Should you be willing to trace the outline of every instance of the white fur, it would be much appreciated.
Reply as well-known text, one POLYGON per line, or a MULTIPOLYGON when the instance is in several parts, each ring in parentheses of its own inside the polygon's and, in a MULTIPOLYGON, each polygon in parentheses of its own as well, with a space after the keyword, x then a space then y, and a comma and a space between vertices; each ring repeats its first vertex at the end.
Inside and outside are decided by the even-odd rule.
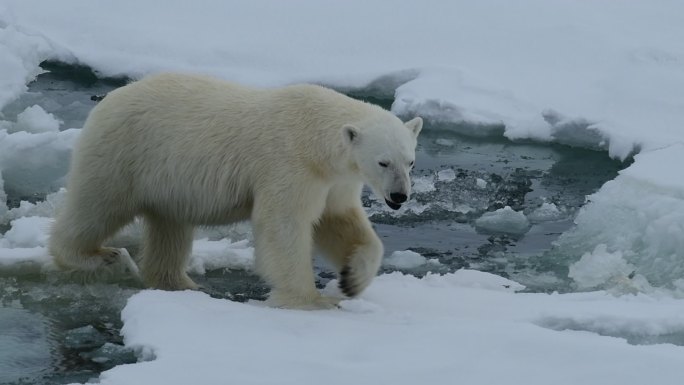
POLYGON ((419 117, 404 125, 398 118, 376 106, 357 101, 323 87, 302 85, 266 90, 245 87, 210 78, 176 74, 155 75, 112 92, 91 112, 74 153, 65 208, 59 215, 52 232, 50 250, 57 264, 65 269, 91 272, 105 268, 118 258, 115 250, 102 247, 102 243, 137 216, 145 217, 145 241, 140 271, 147 286, 165 289, 183 289, 196 287, 184 270, 191 245, 194 225, 216 225, 251 219, 255 236, 256 270, 271 286, 270 304, 298 308, 332 307, 336 301, 321 297, 314 285, 312 258, 314 243, 346 275, 340 280, 354 296, 365 288, 378 271, 383 247, 361 208, 360 193, 364 182, 385 199, 394 191, 410 194, 408 174, 422 122, 419 117), (379 167, 378 161, 389 162, 389 167, 379 167))

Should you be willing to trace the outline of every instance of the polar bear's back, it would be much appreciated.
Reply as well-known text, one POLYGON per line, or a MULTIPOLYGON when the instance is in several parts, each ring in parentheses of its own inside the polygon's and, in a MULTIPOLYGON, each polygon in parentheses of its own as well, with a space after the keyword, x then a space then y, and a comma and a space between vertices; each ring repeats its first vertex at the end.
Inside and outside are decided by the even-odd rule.
MULTIPOLYGON (((85 132, 103 136, 110 132, 125 136, 132 140, 143 140, 147 134, 167 136, 174 139, 198 135, 206 136, 232 134, 248 141, 260 136, 261 144, 268 142, 277 143, 280 149, 288 141, 301 141, 302 137, 314 134, 332 124, 338 126, 341 121, 352 121, 379 108, 352 99, 326 88, 313 85, 298 85, 269 89, 253 88, 213 78, 193 75, 173 74, 163 74, 149 77, 111 92, 92 112, 86 124, 85 132), (264 142, 263 134, 268 134, 269 139, 264 142), (91 124, 94 119, 98 124, 91 124)), ((185 147, 186 152, 192 148, 185 147)))
POLYGON ((340 159, 331 152, 339 151, 340 129, 343 123, 373 111, 374 107, 318 86, 302 85, 271 89, 256 89, 202 76, 163 74, 150 77, 113 91, 93 109, 87 121, 73 157, 70 186, 78 186, 80 181, 101 180, 111 193, 149 211, 178 213, 181 220, 205 224, 225 221, 224 212, 248 214, 254 193, 260 183, 274 184, 273 180, 289 178, 278 183, 283 185, 305 183, 311 175, 324 175, 331 159, 340 159), (197 207, 203 202, 210 202, 211 207, 197 207))

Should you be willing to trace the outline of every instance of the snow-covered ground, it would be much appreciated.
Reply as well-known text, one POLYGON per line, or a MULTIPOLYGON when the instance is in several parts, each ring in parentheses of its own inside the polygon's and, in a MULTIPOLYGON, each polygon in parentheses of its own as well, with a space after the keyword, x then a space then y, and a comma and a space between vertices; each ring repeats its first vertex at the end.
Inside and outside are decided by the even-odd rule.
MULTIPOLYGON (((637 153, 632 164, 590 197, 575 219, 576 226, 558 238, 556 254, 578 256, 568 272, 579 290, 610 289, 582 294, 514 294, 515 283, 470 271, 418 279, 394 274, 380 277, 360 300, 344 302, 341 310, 305 313, 263 308, 258 303, 238 304, 197 293, 143 292, 132 297, 123 314, 125 340, 154 361, 118 367, 102 374, 103 384, 206 383, 305 383, 313 381, 374 383, 384 379, 396 382, 530 383, 675 384, 684 376, 684 348, 670 345, 634 346, 615 336, 642 341, 684 333, 684 288, 684 51, 683 3, 677 0, 637 1, 506 0, 393 2, 383 1, 171 1, 164 2, 67 0, 0 0, 0 110, 25 94, 46 58, 87 65, 103 76, 139 77, 162 70, 201 72, 260 86, 313 82, 394 99, 391 111, 403 117, 422 115, 430 128, 438 125, 471 136, 558 143, 601 150, 621 160, 637 153)), ((68 158, 80 127, 71 127, 50 113, 57 108, 46 101, 0 115, 0 248, 0 267, 32 262, 48 270, 51 263, 44 249, 48 226, 61 201, 68 158), (51 193, 46 200, 8 208, 7 191, 22 198, 51 193)), ((220 267, 250 269, 252 252, 247 243, 202 235, 195 245, 191 270, 196 273, 220 267)), ((551 203, 528 215, 508 209, 483 217, 480 228, 498 232, 505 213, 523 234, 531 224, 565 215, 551 203)), ((420 179, 416 189, 429 194, 439 182, 455 182, 456 172, 446 169, 420 179)), ((426 258, 398 250, 388 265, 425 265, 426 258)), ((488 181, 477 179, 476 188, 485 189, 488 181)), ((453 146, 446 138, 440 145, 453 146)))
POLYGON ((197 292, 172 293, 148 290, 132 297, 122 315, 126 344, 140 349, 141 355, 153 361, 117 367, 101 375, 101 384, 271 384, 308 384, 323 381, 330 384, 374 384, 380 382, 396 384, 436 383, 491 384, 632 384, 655 383, 664 385, 681 383, 684 348, 671 345, 634 346, 619 338, 609 337, 614 334, 648 337, 684 328, 680 301, 642 296, 616 298, 601 292, 561 295, 515 294, 517 283, 476 271, 463 270, 453 274, 418 279, 397 273, 379 277, 362 299, 342 302, 340 310, 307 312, 265 308, 257 303, 242 304, 215 299, 197 292))

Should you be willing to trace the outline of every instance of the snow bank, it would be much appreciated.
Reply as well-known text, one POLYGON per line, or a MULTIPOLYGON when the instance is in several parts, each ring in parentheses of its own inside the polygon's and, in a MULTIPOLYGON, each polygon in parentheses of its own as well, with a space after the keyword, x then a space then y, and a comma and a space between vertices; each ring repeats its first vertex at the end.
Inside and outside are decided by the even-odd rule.
POLYGON ((201 384, 298 384, 321 382, 336 384, 389 382, 393 384, 438 383, 490 384, 499 383, 549 384, 550 378, 556 384, 631 384, 656 383, 663 385, 680 384, 682 348, 671 345, 632 346, 623 339, 600 336, 634 332, 654 335, 684 332, 684 320, 681 316, 682 300, 658 299, 645 296, 613 297, 600 292, 568 295, 518 294, 512 292, 517 283, 484 273, 460 272, 443 276, 429 275, 424 280, 398 274, 380 276, 360 299, 342 302, 340 310, 306 312, 267 308, 256 302, 246 304, 211 298, 204 293, 147 291, 132 296, 122 314, 124 339, 127 346, 136 348, 154 361, 116 367, 102 374, 100 380, 103 385, 201 384))
MULTIPOLYGON (((615 180, 607 182, 598 192, 588 197, 589 203, 581 209, 575 221, 576 227, 562 235, 558 241, 558 252, 566 256, 579 256, 592 251, 600 245, 612 253, 620 253, 622 259, 634 267, 635 273, 644 277, 654 286, 675 288, 684 283, 684 186, 680 172, 671 172, 666 168, 673 166, 679 167, 684 164, 684 145, 678 144, 654 151, 643 152, 636 156, 635 163, 621 172, 615 180)), ((600 253, 610 260, 610 253, 600 253)), ((624 269, 618 268, 613 272, 620 273, 624 269)))
MULTIPOLYGON (((275 0, 248 2, 205 1, 200 8, 179 0, 166 1, 164 8, 131 0, 104 3, 85 0, 45 1, 2 0, 0 16, 0 51, 11 59, 5 64, 3 80, 12 84, 1 88, 14 97, 36 71, 38 62, 47 55, 90 65, 103 75, 140 77, 153 71, 176 70, 208 73, 256 85, 277 85, 304 81, 325 83, 345 89, 365 88, 371 93, 397 97, 391 110, 400 115, 422 114, 431 123, 443 123, 470 135, 504 135, 513 139, 554 140, 568 144, 609 150, 612 155, 622 159, 638 148, 650 149, 683 139, 684 97, 684 52, 677 37, 684 34, 684 25, 678 17, 684 10, 684 4, 676 0, 622 3, 604 0, 589 2, 531 0, 433 1, 389 5, 384 1, 301 2, 285 3, 275 0), (79 23, 73 23, 73 14, 79 14, 79 23)), ((0 97, 0 106, 6 103, 7 97, 0 97)))
MULTIPOLYGON (((162 70, 203 72, 251 84, 269 86, 305 81, 323 83, 349 90, 354 89, 396 98, 392 110, 401 116, 423 115, 430 124, 438 123, 473 136, 504 135, 512 139, 535 139, 606 150, 621 159, 641 149, 650 150, 684 140, 684 92, 684 51, 675 36, 684 35, 684 25, 677 16, 684 12, 684 3, 674 0, 620 3, 609 1, 582 2, 533 0, 433 1, 391 5, 381 1, 316 2, 306 1, 285 4, 275 0, 245 2, 205 1, 200 8, 179 0, 166 1, 164 7, 127 0, 105 3, 84 0, 46 1, 0 0, 0 53, 3 57, 0 107, 25 90, 25 83, 39 72, 38 63, 47 57, 90 65, 102 75, 138 77, 162 70), (81 15, 79 23, 73 23, 73 14, 81 15)), ((662 168, 672 173, 674 165, 665 163, 662 168)), ((5 175, 5 188, 14 181, 5 175)))
POLYGON ((13 17, 13 9, 4 2, 0 2, 0 75, 0 109, 27 90, 26 84, 41 72, 38 64, 49 56, 62 57, 49 42, 46 37, 27 32, 21 27, 17 25, 13 17))

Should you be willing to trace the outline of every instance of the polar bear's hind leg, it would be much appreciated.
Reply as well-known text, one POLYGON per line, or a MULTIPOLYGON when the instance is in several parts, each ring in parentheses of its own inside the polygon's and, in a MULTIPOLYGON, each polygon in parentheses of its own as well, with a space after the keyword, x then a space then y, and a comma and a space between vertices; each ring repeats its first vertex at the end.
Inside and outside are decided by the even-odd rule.
POLYGON ((176 223, 175 221, 149 214, 145 216, 144 227, 145 233, 141 265, 141 275, 146 286, 166 290, 176 290, 195 289, 198 287, 187 274, 186 269, 187 261, 192 248, 193 232, 193 227, 186 224, 176 223))

